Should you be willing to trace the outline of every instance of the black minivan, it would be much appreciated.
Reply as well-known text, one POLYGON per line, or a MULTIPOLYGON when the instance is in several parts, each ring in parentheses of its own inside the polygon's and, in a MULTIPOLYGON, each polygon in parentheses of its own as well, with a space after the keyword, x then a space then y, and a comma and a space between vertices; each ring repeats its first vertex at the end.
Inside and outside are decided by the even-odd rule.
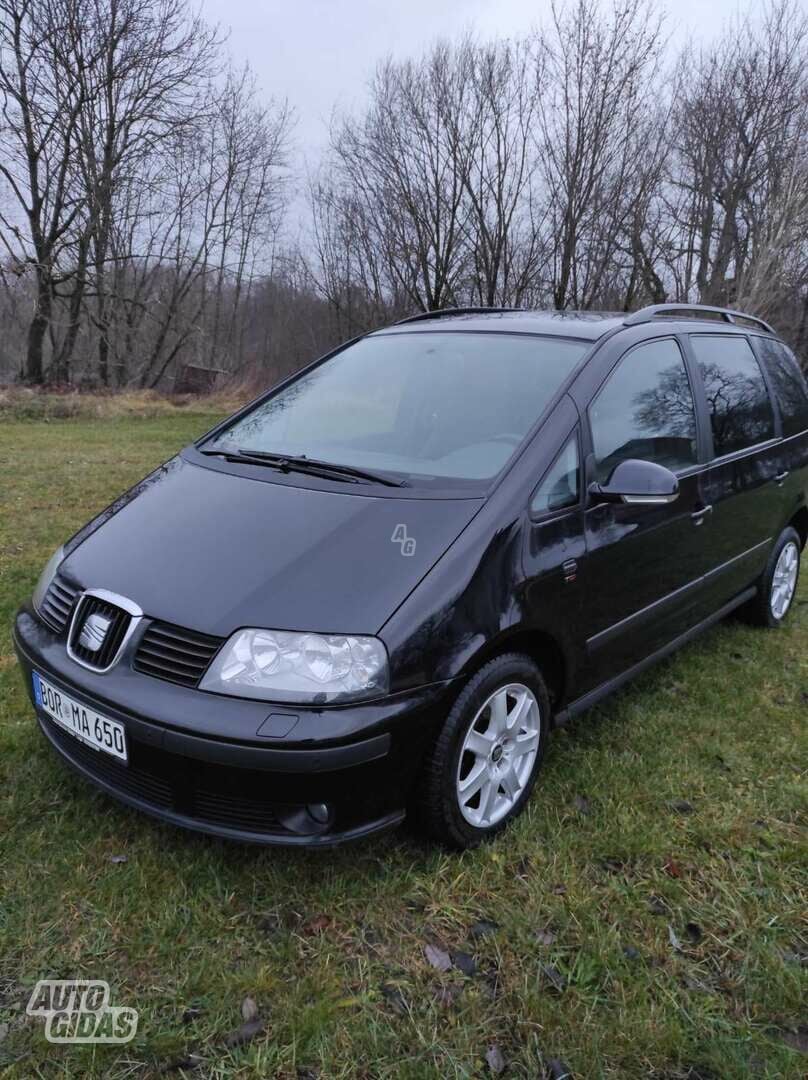
POLYGON ((778 627, 792 605, 808 529, 808 391, 795 357, 765 322, 739 312, 686 305, 657 305, 629 315, 464 309, 426 313, 354 340, 278 385, 177 455, 112 504, 56 552, 15 624, 15 645, 42 732, 63 759, 110 795, 164 820, 223 837, 274 844, 324 845, 364 836, 412 815, 433 838, 463 848, 495 834, 525 806, 553 729, 738 607, 763 627, 778 627))

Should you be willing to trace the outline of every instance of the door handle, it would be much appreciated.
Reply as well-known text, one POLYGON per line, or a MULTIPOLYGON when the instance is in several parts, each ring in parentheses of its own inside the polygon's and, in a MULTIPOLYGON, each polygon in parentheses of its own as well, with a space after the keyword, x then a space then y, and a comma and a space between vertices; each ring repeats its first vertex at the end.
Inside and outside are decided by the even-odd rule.
POLYGON ((778 486, 782 486, 782 485, 789 475, 789 471, 786 470, 778 474, 774 477, 774 481, 778 486))
POLYGON ((706 516, 707 515, 713 512, 713 505, 706 505, 691 513, 691 518, 694 524, 698 526, 702 524, 706 516))

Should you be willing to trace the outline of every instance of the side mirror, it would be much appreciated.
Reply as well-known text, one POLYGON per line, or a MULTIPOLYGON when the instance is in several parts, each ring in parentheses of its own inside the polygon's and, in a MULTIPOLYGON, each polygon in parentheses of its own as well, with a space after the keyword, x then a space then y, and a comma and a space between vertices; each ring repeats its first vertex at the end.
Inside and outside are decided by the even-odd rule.
POLYGON ((626 504, 661 505, 672 503, 678 498, 679 490, 678 480, 674 473, 662 465, 644 460, 628 459, 618 463, 605 484, 594 482, 589 485, 589 493, 597 499, 607 502, 617 502, 626 504))

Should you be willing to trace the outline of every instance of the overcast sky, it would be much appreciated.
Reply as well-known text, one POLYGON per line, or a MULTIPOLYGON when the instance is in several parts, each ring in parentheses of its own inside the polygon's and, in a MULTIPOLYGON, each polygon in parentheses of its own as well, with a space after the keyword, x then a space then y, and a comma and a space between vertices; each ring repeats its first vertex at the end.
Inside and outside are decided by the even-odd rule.
MULTIPOLYGON (((248 60, 266 94, 288 99, 298 113, 295 140, 299 153, 311 160, 325 141, 328 121, 334 107, 348 108, 362 103, 365 85, 376 63, 390 53, 398 57, 417 56, 435 37, 453 37, 471 27, 485 37, 521 34, 548 16, 551 0, 201 0, 204 16, 230 32, 229 49, 236 63, 248 60)), ((713 36, 733 13, 747 5, 736 0, 669 0, 668 31, 676 38, 713 36)))

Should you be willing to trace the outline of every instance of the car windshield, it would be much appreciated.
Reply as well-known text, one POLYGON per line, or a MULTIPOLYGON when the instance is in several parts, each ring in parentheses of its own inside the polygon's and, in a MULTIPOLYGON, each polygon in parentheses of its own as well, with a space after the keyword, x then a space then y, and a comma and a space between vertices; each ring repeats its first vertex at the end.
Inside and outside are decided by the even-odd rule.
POLYGON ((303 457, 400 477, 408 482, 483 481, 495 476, 506 464, 588 348, 588 343, 556 338, 493 333, 417 332, 372 335, 350 346, 287 385, 206 443, 205 449, 237 450, 303 457))

